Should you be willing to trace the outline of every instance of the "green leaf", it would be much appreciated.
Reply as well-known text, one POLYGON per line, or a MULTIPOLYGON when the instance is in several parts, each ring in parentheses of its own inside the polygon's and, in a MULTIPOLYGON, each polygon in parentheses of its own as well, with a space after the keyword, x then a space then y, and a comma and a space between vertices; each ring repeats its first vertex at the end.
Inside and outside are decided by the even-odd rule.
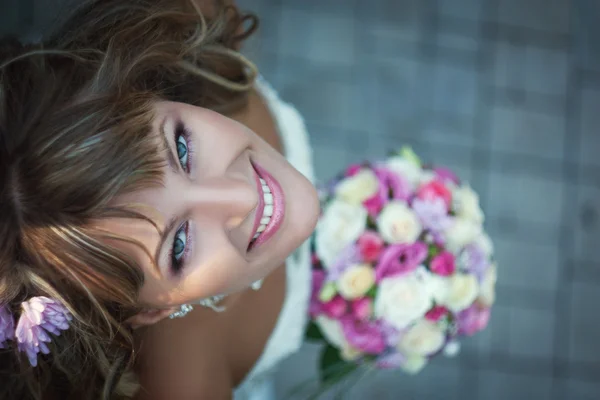
POLYGON ((327 282, 322 288, 319 294, 319 300, 324 303, 325 303, 331 300, 337 293, 337 289, 335 283, 331 282, 327 282))
POLYGON ((378 286, 374 285, 367 291, 366 296, 372 298, 374 300, 377 294, 377 287, 378 286))
POLYGON ((344 361, 340 356, 338 349, 328 344, 322 351, 320 361, 320 380, 322 385, 332 385, 341 380, 357 369, 358 365, 344 361))
POLYGON ((324 341, 325 339, 320 329, 317 324, 312 321, 310 321, 307 327, 305 336, 308 340, 319 341, 324 341))
POLYGON ((412 149, 412 148, 408 146, 405 146, 401 148, 400 152, 400 156, 413 163, 417 166, 420 167, 422 166, 422 163, 420 159, 412 149))

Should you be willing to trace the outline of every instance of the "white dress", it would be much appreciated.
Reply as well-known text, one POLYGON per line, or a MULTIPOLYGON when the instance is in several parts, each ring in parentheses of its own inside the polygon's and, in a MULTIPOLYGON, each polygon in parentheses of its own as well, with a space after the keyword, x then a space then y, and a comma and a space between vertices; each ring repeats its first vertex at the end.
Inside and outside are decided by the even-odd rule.
MULTIPOLYGON (((268 400, 275 399, 275 395, 272 375, 278 363, 299 349, 303 341, 306 324, 311 285, 310 254, 308 243, 303 243, 286 261, 286 295, 278 320, 261 356, 245 379, 234 392, 234 400, 268 400)), ((282 142, 286 158, 294 167, 314 183, 312 154, 304 121, 296 109, 292 106, 282 101, 272 87, 261 78, 256 82, 256 87, 268 106, 277 126, 282 142)))

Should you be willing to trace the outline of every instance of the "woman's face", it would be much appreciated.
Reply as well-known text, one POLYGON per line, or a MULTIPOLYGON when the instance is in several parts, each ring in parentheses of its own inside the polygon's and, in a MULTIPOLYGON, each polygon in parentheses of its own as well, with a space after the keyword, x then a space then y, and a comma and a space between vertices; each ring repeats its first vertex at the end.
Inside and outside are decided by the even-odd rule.
POLYGON ((155 259, 157 269, 143 250, 132 245, 121 243, 117 246, 133 255, 144 271, 145 281, 140 294, 140 300, 143 305, 164 308, 189 302, 218 294, 228 294, 242 290, 283 264, 285 260, 313 231, 318 215, 319 209, 316 191, 309 181, 296 170, 275 150, 252 131, 238 122, 211 111, 182 103, 159 102, 153 127, 159 140, 163 141, 167 149, 163 186, 141 190, 118 198, 118 204, 140 204, 154 211, 147 215, 157 221, 163 235, 147 222, 134 220, 110 220, 101 222, 112 232, 132 237, 143 244, 155 259))

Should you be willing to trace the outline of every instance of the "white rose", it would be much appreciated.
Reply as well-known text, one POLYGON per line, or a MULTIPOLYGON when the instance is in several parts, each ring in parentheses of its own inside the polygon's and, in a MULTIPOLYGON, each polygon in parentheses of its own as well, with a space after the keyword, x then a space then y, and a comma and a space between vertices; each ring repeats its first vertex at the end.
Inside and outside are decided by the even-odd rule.
POLYGON ((428 170, 424 170, 421 174, 419 178, 419 185, 425 185, 436 179, 436 174, 432 171, 428 170))
POLYGON ((458 355, 460 353, 461 347, 460 343, 456 341, 450 341, 444 348, 443 352, 446 357, 454 357, 458 355))
POLYGON ((492 306, 495 301, 495 287, 497 279, 497 268, 495 264, 494 264, 489 267, 484 276, 480 289, 478 300, 480 303, 488 307, 492 306))
POLYGON ((401 367, 402 370, 407 373, 413 375, 418 373, 424 368, 427 363, 427 359, 422 356, 414 355, 407 357, 405 362, 401 367))
POLYGON ((433 304, 432 289, 432 284, 430 280, 430 273, 424 270, 424 268, 420 268, 409 274, 383 279, 379 286, 374 306, 374 311, 376 316, 383 319, 398 329, 403 329, 416 320, 420 318, 430 309, 433 304))
POLYGON ((342 348, 350 347, 344 335, 342 327, 340 322, 336 320, 326 317, 322 315, 318 315, 315 321, 321 332, 325 337, 330 344, 337 348, 344 349, 342 348))
POLYGON ((458 273, 448 278, 443 278, 441 277, 437 280, 442 284, 435 287, 437 291, 434 296, 437 302, 445 306, 452 311, 456 313, 468 308, 475 300, 479 292, 479 286, 476 278, 474 275, 458 273))
POLYGON ((494 248, 493 243, 488 235, 484 232, 482 232, 482 233, 475 241, 475 242, 478 246, 488 258, 492 256, 494 252, 494 248))
POLYGON ((456 255, 467 245, 471 243, 481 234, 482 230, 481 224, 477 223, 473 221, 461 218, 453 218, 451 223, 445 233, 447 238, 446 247, 449 251, 456 255))
POLYGON ((433 322, 424 319, 419 321, 409 329, 407 333, 403 335, 398 345, 398 350, 404 354, 424 356, 430 355, 441 349, 445 341, 445 336, 441 329, 433 322))
POLYGON ((362 297, 371 288, 375 281, 375 271, 369 264, 359 264, 348 267, 337 283, 339 293, 346 299, 350 300, 362 297))
POLYGON ((455 203, 456 213, 459 217, 473 221, 481 224, 484 220, 484 214, 480 207, 478 194, 468 185, 464 185, 464 186, 457 188, 453 191, 453 199, 455 203))
POLYGON ((331 266, 341 251, 356 240, 366 230, 367 214, 366 209, 361 206, 353 205, 341 201, 333 200, 327 207, 317 226, 315 236, 315 244, 317 254, 327 269, 331 266))
POLYGON ((420 178, 422 173, 422 169, 418 165, 411 161, 410 161, 403 157, 399 156, 395 156, 388 159, 386 165, 387 168, 403 177, 414 187, 420 182, 420 178))
POLYGON ((413 243, 418 238, 422 231, 422 227, 418 218, 414 212, 409 208, 407 204, 401 201, 392 201, 386 205, 379 216, 377 223, 382 238, 389 243, 413 243))
POLYGON ((336 194, 338 198, 351 204, 359 204, 375 195, 377 193, 379 186, 379 181, 373 171, 367 169, 363 169, 353 176, 346 178, 339 182, 335 190, 336 194))

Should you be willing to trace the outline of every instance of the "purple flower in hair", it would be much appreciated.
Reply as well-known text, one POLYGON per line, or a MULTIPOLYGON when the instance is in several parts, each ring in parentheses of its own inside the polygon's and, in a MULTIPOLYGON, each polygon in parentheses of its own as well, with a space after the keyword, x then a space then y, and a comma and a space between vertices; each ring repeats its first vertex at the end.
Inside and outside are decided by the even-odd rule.
POLYGON ((4 349, 4 342, 13 338, 14 336, 14 322, 13 317, 9 310, 5 305, 0 308, 0 349, 4 349))
POLYGON ((41 352, 44 354, 49 354, 49 349, 46 344, 52 341, 49 333, 59 336, 61 330, 67 330, 69 327, 69 322, 72 318, 68 310, 61 304, 55 300, 42 296, 38 296, 30 299, 22 303, 22 311, 17 326, 15 334, 18 344, 19 350, 26 353, 31 365, 37 367, 37 354, 41 352))

